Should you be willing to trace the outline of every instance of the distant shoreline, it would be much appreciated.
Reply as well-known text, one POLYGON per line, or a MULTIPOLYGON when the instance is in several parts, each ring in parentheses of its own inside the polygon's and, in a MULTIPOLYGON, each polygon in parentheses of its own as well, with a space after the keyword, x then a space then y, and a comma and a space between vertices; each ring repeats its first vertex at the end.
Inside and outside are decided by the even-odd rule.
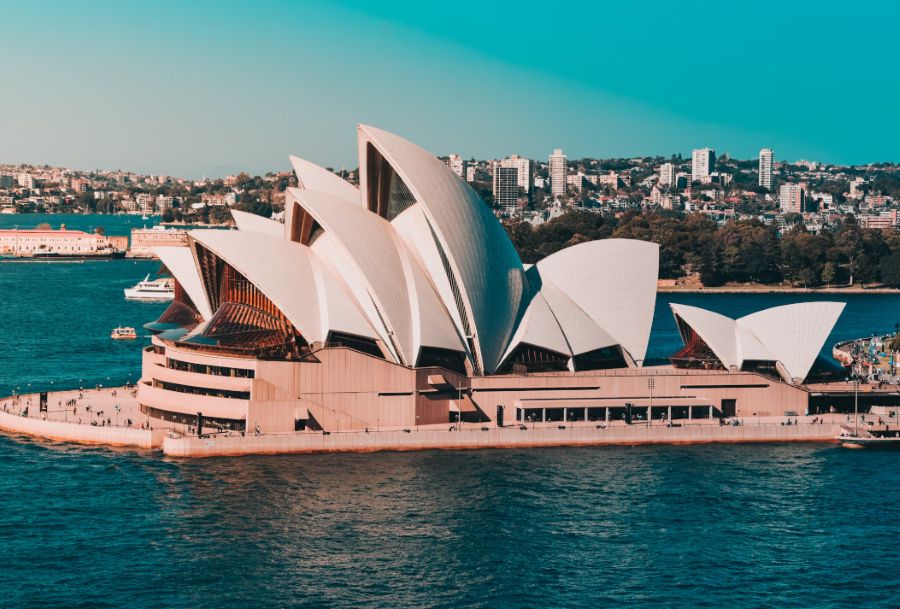
POLYGON ((753 285, 737 286, 704 287, 688 286, 675 286, 659 285, 657 289, 658 293, 675 293, 696 294, 709 293, 732 294, 766 294, 785 293, 808 294, 900 294, 900 289, 881 287, 876 288, 854 287, 809 288, 780 286, 753 285))

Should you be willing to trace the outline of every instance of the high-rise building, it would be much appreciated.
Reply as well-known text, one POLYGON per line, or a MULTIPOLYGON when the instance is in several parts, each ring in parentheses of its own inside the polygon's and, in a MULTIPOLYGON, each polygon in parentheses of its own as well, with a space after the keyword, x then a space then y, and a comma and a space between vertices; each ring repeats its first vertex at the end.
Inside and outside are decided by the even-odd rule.
POLYGON ((567 158, 561 149, 555 149, 553 153, 549 157, 549 175, 551 183, 551 195, 555 197, 565 196, 566 189, 567 158))
POLYGON ((475 165, 467 165, 465 175, 465 180, 470 183, 475 181, 476 173, 476 169, 475 165))
POLYGON ((467 163, 458 154, 451 154, 448 158, 447 163, 448 167, 459 177, 465 179, 466 177, 466 171, 467 163))
POLYGON ((800 184, 790 183, 782 184, 779 190, 779 200, 780 208, 782 213, 802 213, 804 210, 804 190, 800 184))
POLYGON ((692 152, 692 167, 691 178, 692 182, 700 181, 704 178, 708 177, 714 170, 716 153, 713 149, 707 148, 695 149, 692 152))
POLYGON ((495 202, 504 214, 510 215, 515 212, 519 197, 518 176, 518 170, 514 167, 505 167, 498 164, 494 166, 493 179, 493 190, 495 202))
POLYGON ((505 159, 494 162, 493 167, 493 187, 494 199, 504 213, 511 214, 515 211, 520 195, 523 191, 527 195, 531 189, 531 160, 513 155, 505 159))
POLYGON ((759 175, 759 186, 763 187, 769 190, 772 188, 772 175, 774 152, 770 149, 765 148, 760 150, 758 171, 759 175))
POLYGON ((666 186, 670 187, 674 185, 675 177, 675 169, 672 163, 667 162, 660 165, 659 174, 658 186, 666 186))

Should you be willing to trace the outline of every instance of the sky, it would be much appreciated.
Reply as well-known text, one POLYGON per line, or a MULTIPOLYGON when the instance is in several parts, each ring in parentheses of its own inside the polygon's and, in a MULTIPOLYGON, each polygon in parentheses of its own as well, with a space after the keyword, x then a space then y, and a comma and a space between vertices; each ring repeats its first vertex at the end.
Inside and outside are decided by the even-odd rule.
POLYGON ((565 2, 518 0, 430 2, 408 0, 256 1, 0 0, 0 52, 5 70, 0 78, 0 163, 44 163, 84 169, 119 169, 189 178, 287 170, 289 153, 335 168, 356 166, 356 123, 368 123, 402 135, 438 155, 453 153, 483 159, 518 154, 544 160, 557 147, 571 158, 690 154, 691 149, 708 146, 740 158, 755 158, 762 147, 774 148, 777 161, 806 159, 845 164, 900 160, 900 36, 896 35, 900 4, 897 0, 854 3, 760 0, 751 4, 715 1, 565 2))

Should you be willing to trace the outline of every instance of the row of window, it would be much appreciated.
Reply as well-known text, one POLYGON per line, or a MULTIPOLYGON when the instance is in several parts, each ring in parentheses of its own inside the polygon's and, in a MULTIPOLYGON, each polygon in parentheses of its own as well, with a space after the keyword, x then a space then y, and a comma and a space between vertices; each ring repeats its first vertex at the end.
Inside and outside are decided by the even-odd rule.
POLYGON ((197 395, 201 395, 224 398, 250 400, 250 391, 238 391, 214 388, 199 387, 186 385, 153 379, 153 387, 176 392, 197 395))
POLYGON ((255 377, 255 371, 251 369, 236 368, 221 366, 202 364, 167 358, 166 363, 167 368, 175 370, 189 372, 209 375, 251 379, 255 377))

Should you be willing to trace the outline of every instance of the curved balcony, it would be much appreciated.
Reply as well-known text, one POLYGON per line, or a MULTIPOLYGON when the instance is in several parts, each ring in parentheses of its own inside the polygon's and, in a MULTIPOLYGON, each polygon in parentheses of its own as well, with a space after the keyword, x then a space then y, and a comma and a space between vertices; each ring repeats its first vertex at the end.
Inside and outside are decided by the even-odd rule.
POLYGON ((203 416, 226 419, 246 419, 250 400, 192 394, 169 390, 153 386, 146 381, 142 381, 138 386, 138 399, 140 404, 166 411, 192 415, 202 411, 203 416))

